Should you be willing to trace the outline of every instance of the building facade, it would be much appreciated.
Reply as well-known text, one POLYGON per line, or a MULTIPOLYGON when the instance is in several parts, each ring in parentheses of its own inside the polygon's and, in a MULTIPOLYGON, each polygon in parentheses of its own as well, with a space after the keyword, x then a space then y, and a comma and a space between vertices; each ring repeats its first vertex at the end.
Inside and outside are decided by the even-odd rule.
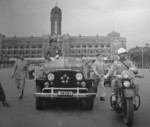
POLYGON ((49 46, 49 42, 53 39, 55 39, 56 43, 58 43, 62 48, 63 55, 68 56, 84 57, 86 58, 91 57, 95 57, 96 54, 100 53, 106 56, 111 59, 116 59, 117 55, 116 53, 117 53, 118 48, 122 47, 126 48, 126 38, 120 36, 120 33, 118 33, 114 31, 110 33, 106 36, 98 36, 100 35, 92 36, 80 36, 82 35, 76 36, 71 36, 68 34, 61 34, 61 30, 62 12, 60 8, 56 6, 51 10, 50 17, 51 35, 45 35, 41 37, 33 37, 35 36, 27 37, 15 37, 17 36, 11 37, 5 37, 5 35, 0 34, 0 55, 1 59, 4 59, 11 60, 15 58, 20 54, 23 53, 25 56, 25 58, 33 59, 34 58, 43 58, 46 50, 49 46))

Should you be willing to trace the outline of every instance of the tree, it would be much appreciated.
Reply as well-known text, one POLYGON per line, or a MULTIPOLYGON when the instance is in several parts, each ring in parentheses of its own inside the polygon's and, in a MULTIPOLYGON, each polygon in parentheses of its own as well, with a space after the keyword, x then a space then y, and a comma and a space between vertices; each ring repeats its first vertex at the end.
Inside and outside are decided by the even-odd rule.
POLYGON ((143 64, 144 68, 149 68, 150 66, 150 47, 135 47, 137 48, 133 48, 128 51, 128 55, 131 61, 132 59, 133 63, 134 61, 135 63, 138 67, 142 67, 142 56, 143 58, 143 64))

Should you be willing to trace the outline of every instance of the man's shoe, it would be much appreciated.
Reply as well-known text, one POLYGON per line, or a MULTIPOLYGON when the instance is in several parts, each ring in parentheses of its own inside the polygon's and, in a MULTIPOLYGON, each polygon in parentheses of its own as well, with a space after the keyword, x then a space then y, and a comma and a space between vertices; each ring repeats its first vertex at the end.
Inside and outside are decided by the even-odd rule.
POLYGON ((19 99, 22 99, 23 95, 23 91, 22 91, 20 96, 19 94, 19 99))
POLYGON ((102 101, 105 101, 105 97, 100 97, 101 102, 102 101))
POLYGON ((19 96, 19 99, 22 99, 22 96, 19 96))

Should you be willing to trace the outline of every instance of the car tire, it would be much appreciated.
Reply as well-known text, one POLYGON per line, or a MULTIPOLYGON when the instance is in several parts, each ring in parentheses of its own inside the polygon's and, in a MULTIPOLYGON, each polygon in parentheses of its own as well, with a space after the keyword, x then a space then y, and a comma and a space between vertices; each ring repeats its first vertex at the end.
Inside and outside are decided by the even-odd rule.
MULTIPOLYGON (((36 108, 37 110, 41 110, 44 109, 44 106, 43 102, 44 102, 43 98, 37 97, 36 96, 35 102, 36 108)), ((36 85, 36 92, 41 92, 42 90, 41 86, 40 85, 36 85)))
POLYGON ((91 98, 87 98, 85 101, 85 108, 88 110, 92 110, 94 106, 94 98, 92 96, 91 98))
POLYGON ((36 108, 37 110, 41 110, 44 109, 43 100, 42 98, 36 97, 36 108))

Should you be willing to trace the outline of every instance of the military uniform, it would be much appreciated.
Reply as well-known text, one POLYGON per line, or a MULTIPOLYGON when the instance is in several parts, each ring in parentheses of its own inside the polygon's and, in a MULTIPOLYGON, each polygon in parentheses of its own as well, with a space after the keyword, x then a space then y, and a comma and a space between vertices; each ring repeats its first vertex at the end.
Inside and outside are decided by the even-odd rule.
MULTIPOLYGON (((106 90, 104 86, 104 74, 105 76, 104 67, 104 63, 99 61, 100 60, 96 60, 93 65, 94 76, 95 78, 95 84, 94 82, 96 89, 99 85, 100 97, 101 97, 105 98, 106 94, 106 90)), ((97 90, 96 91, 97 93, 97 90)))
MULTIPOLYGON (((110 68, 107 74, 107 77, 109 77, 114 74, 117 75, 119 75, 123 72, 121 71, 128 70, 130 68, 135 68, 137 70, 136 66, 132 63, 133 62, 127 59, 125 59, 125 60, 121 62, 120 60, 114 62, 110 68)), ((122 84, 121 83, 121 80, 116 78, 112 80, 112 92, 116 94, 117 94, 118 85, 122 84)))
POLYGON ((50 60, 51 57, 55 58, 56 55, 61 55, 61 49, 59 47, 54 45, 50 45, 49 49, 47 50, 44 56, 46 60, 50 60))
POLYGON ((28 65, 26 61, 18 59, 15 63, 14 66, 13 71, 13 75, 15 79, 15 82, 17 86, 17 88, 19 91, 19 97, 22 98, 24 92, 25 80, 26 76, 27 78, 28 65))

